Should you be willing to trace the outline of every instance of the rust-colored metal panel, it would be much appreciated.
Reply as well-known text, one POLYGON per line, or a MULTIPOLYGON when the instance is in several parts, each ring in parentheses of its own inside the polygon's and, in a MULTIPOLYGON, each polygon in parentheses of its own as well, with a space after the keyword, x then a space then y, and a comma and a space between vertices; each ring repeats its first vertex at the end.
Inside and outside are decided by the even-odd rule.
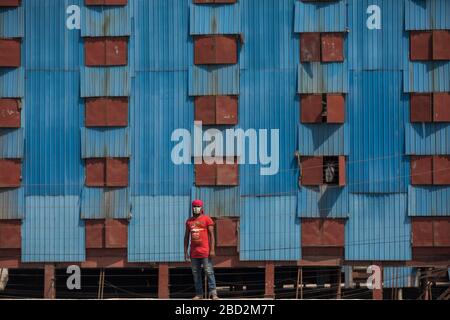
POLYGON ((450 30, 433 30, 432 43, 433 41, 433 59, 436 60, 450 60, 450 30))
POLYGON ((345 98, 343 94, 327 94, 327 123, 344 123, 345 121, 345 98))
POLYGON ((108 98, 86 98, 85 103, 85 126, 87 127, 106 126, 107 121, 106 120, 106 106, 108 98))
POLYGON ((106 43, 105 47, 106 53, 105 61, 107 66, 122 66, 127 65, 128 56, 128 52, 127 37, 110 37, 105 39, 105 43, 106 43))
POLYGON ((87 98, 85 106, 85 123, 86 127, 120 126, 128 126, 128 98, 124 97, 112 98, 103 97, 101 98, 87 98))
POLYGON ((0 249, 21 249, 21 220, 0 220, 0 249))
POLYGON ((339 186, 345 186, 346 184, 346 157, 344 156, 340 156, 338 157, 339 159, 339 186))
POLYGON ((433 108, 434 106, 433 115, 433 120, 436 122, 450 122, 450 93, 434 93, 433 96, 433 108))
POLYGON ((321 38, 320 33, 300 33, 300 58, 301 62, 317 62, 321 61, 321 38))
POLYGON ((428 93, 423 94, 413 93, 410 96, 410 122, 431 122, 433 118, 432 105, 432 94, 428 93))
POLYGON ((199 36, 194 41, 194 62, 196 65, 207 64, 216 64, 216 53, 215 38, 212 36, 199 36))
POLYGON ((339 247, 345 247, 345 219, 322 219, 322 246, 339 247))
POLYGON ((0 67, 20 67, 21 63, 21 43, 20 39, 0 39, 0 67))
POLYGON ((0 159, 0 187, 19 187, 21 184, 21 159, 0 159))
POLYGON ((233 125, 238 123, 238 96, 216 96, 216 117, 215 122, 219 125, 233 125))
POLYGON ((450 185, 450 156, 434 156, 433 159, 433 181, 435 185, 450 185))
POLYGON ((450 217, 440 217, 438 218, 432 218, 433 220, 434 246, 441 247, 450 247, 450 217))
POLYGON ((88 6, 89 5, 126 5, 128 0, 85 0, 85 4, 88 6))
POLYGON ((231 164, 227 164, 223 163, 225 164, 217 164, 217 178, 216 185, 221 186, 235 186, 239 185, 239 166, 237 163, 231 164))
POLYGON ((104 66, 106 63, 106 57, 105 55, 106 45, 105 41, 103 37, 98 37, 94 38, 84 38, 85 62, 85 66, 104 66))
POLYGON ((195 107, 195 116, 194 114, 195 121, 201 121, 205 125, 212 125, 216 123, 216 96, 197 96, 194 101, 195 107))
POLYGON ((431 185, 433 182, 433 156, 411 156, 410 162, 410 166, 411 184, 414 185, 431 185))
POLYGON ((90 249, 105 248, 105 221, 102 219, 98 220, 85 220, 85 233, 86 249, 90 249))
POLYGON ((433 40, 432 42, 432 31, 411 31, 410 36, 410 60, 414 61, 419 60, 432 60, 433 55, 432 54, 433 50, 432 49, 433 40))
POLYGON ((193 0, 194 2, 194 4, 205 4, 209 3, 209 4, 213 3, 220 4, 229 4, 236 3, 236 0, 193 0))
POLYGON ((321 123, 322 121, 323 108, 322 99, 322 94, 301 94, 301 123, 321 123))
POLYGON ((196 164, 195 167, 195 177, 196 185, 199 186, 211 186, 216 185, 216 180, 217 172, 215 163, 210 165, 205 163, 200 163, 202 164, 196 164))
POLYGON ((21 2, 21 0, 1 0, 0 3, 0 7, 15 7, 20 6, 21 2))
POLYGON ((96 187, 100 187, 105 186, 106 170, 106 162, 105 158, 90 158, 85 161, 86 168, 85 181, 86 186, 96 187))
POLYGON ((233 36, 215 36, 215 46, 216 44, 215 53, 216 57, 215 64, 235 64, 238 62, 237 49, 237 38, 233 36))
POLYGON ((234 247, 238 245, 237 236, 237 228, 238 222, 236 219, 228 218, 221 218, 215 220, 216 226, 216 245, 219 247, 234 247))
POLYGON ((106 158, 106 186, 111 187, 128 187, 128 158, 106 158))
POLYGON ((323 62, 340 62, 344 61, 344 33, 322 33, 321 36, 321 54, 323 62))
POLYGON ((19 128, 21 125, 20 99, 0 99, 0 128, 19 128))
POLYGON ((127 248, 128 232, 128 223, 126 220, 112 219, 106 219, 105 224, 105 242, 106 248, 127 248))
POLYGON ((433 228, 432 221, 428 218, 412 218, 412 247, 433 247, 433 228))
POLYGON ((302 219, 301 226, 302 230, 301 231, 301 243, 302 247, 318 247, 322 245, 322 236, 321 223, 322 223, 321 219, 302 219))
POLYGON ((106 106, 106 122, 107 126, 128 126, 128 97, 115 97, 113 98, 108 98, 106 106))
POLYGON ((302 185, 323 185, 323 157, 302 157, 301 162, 301 181, 302 185))

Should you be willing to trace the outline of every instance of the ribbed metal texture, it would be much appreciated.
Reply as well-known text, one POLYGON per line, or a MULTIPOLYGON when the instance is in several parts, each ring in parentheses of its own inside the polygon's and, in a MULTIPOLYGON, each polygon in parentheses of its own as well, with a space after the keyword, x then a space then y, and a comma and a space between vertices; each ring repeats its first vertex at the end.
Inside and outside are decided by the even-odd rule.
POLYGON ((191 193, 191 200, 197 199, 201 199, 204 204, 204 210, 206 214, 212 217, 217 217, 240 216, 240 196, 239 187, 197 187, 193 186, 191 193))
POLYGON ((128 261, 133 262, 155 262, 184 261, 183 242, 185 227, 185 222, 190 214, 190 196, 141 196, 131 198, 133 211, 133 218, 130 220, 128 236, 128 261))
POLYGON ((450 29, 450 21, 448 18, 450 15, 450 3, 446 0, 405 0, 405 26, 406 30, 419 30, 442 29, 450 29))
POLYGON ((128 128, 87 128, 83 127, 80 129, 81 135, 81 158, 119 157, 130 157, 129 130, 128 128))
POLYGON ((409 107, 407 95, 403 94, 401 88, 401 72, 374 71, 372 72, 351 72, 351 88, 347 101, 348 113, 348 120, 351 130, 348 180, 350 192, 369 193, 407 192, 407 186, 409 182, 409 171, 408 158, 404 154, 405 123, 409 122, 409 107))
POLYGON ((349 199, 350 213, 350 217, 346 224, 345 231, 345 259, 348 260, 378 261, 383 260, 398 261, 411 260, 411 225, 407 210, 407 194, 402 194, 350 194, 349 199))
POLYGON ((26 215, 22 225, 22 255, 21 260, 24 262, 76 262, 85 260, 85 234, 84 223, 80 218, 79 212, 80 208, 79 197, 75 196, 31 196, 26 198, 26 215))
POLYGON ((84 187, 82 192, 81 201, 81 219, 103 219, 107 218, 114 219, 127 219, 131 218, 131 208, 129 192, 129 188, 92 188, 84 187))
POLYGON ((127 67, 119 67, 97 68, 82 67, 80 76, 81 78, 80 82, 81 88, 81 97, 92 97, 115 96, 128 96, 130 91, 130 75, 127 67))
POLYGON ((406 152, 407 155, 437 155, 441 154, 443 155, 450 154, 450 128, 447 123, 407 123, 406 126, 405 140, 406 152))
POLYGON ((306 124, 300 123, 298 126, 298 142, 299 140, 298 150, 302 156, 305 155, 349 155, 349 129, 347 124, 306 124))
POLYGON ((0 129, 0 158, 23 158, 23 153, 24 131, 22 127, 17 129, 0 129))
POLYGON ((383 267, 383 288, 417 288, 419 285, 419 275, 416 268, 408 267, 383 267))
POLYGON ((190 12, 190 22, 189 29, 191 35, 225 34, 237 34, 241 33, 240 2, 232 5, 228 4, 222 5, 215 5, 211 6, 191 4, 189 12, 190 12))
POLYGON ((304 218, 347 218, 349 215, 349 196, 347 187, 328 186, 322 186, 318 187, 301 187, 298 192, 297 201, 297 213, 299 217, 304 218))
POLYGON ((124 36, 132 34, 131 33, 130 5, 124 6, 84 6, 82 9, 82 17, 81 36, 84 37, 109 36, 124 36))
POLYGON ((408 212, 409 216, 450 216, 450 188, 443 186, 409 186, 408 191, 408 212))
POLYGON ((348 64, 346 59, 343 63, 328 63, 324 64, 319 62, 303 63, 298 66, 298 93, 347 93, 348 91, 349 83, 348 64))
POLYGON ((306 3, 299 1, 295 1, 295 32, 344 32, 347 26, 347 18, 346 1, 336 1, 329 3, 306 3))
POLYGON ((0 68, 0 98, 18 98, 24 96, 25 78, 25 71, 23 67, 17 68, 0 68))
POLYGON ((241 197, 240 239, 240 260, 299 260, 301 256, 300 233, 300 221, 296 214, 296 196, 281 196, 277 197, 241 197))
POLYGON ((239 95, 239 84, 240 74, 238 65, 224 65, 220 66, 189 66, 189 96, 210 95, 239 95))
POLYGON ((4 7, 0 8, 0 38, 9 38, 24 37, 24 10, 23 5, 19 7, 4 7))
POLYGON ((25 205, 24 188, 16 188, 12 189, 8 188, 2 188, 0 191, 0 219, 21 219, 24 217, 25 209, 25 205))
POLYGON ((422 62, 412 62, 406 61, 405 64, 403 76, 403 80, 404 92, 450 92, 450 63, 442 61, 422 62))

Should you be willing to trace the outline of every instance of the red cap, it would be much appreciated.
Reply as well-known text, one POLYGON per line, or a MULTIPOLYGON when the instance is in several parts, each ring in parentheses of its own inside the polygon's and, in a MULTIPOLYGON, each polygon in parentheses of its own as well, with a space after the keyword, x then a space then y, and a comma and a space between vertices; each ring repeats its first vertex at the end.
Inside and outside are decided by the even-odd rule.
POLYGON ((203 207, 203 201, 201 200, 193 200, 192 203, 192 207, 197 206, 203 207))

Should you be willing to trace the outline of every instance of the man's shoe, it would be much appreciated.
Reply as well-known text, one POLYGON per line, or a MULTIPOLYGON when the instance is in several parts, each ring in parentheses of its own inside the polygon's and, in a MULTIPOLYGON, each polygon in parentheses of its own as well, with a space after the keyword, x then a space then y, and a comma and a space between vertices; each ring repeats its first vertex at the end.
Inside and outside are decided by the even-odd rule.
POLYGON ((217 294, 213 294, 210 296, 212 300, 219 300, 219 298, 217 294))
POLYGON ((202 298, 202 296, 201 295, 197 295, 193 297, 192 300, 201 300, 202 298))

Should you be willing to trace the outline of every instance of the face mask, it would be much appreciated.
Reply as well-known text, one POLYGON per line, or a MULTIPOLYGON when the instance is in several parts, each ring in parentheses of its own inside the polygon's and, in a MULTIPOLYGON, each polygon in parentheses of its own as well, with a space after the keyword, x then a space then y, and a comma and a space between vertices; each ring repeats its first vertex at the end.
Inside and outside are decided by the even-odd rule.
POLYGON ((201 213, 201 209, 203 208, 200 207, 195 207, 194 206, 193 211, 195 214, 200 214, 201 213))

